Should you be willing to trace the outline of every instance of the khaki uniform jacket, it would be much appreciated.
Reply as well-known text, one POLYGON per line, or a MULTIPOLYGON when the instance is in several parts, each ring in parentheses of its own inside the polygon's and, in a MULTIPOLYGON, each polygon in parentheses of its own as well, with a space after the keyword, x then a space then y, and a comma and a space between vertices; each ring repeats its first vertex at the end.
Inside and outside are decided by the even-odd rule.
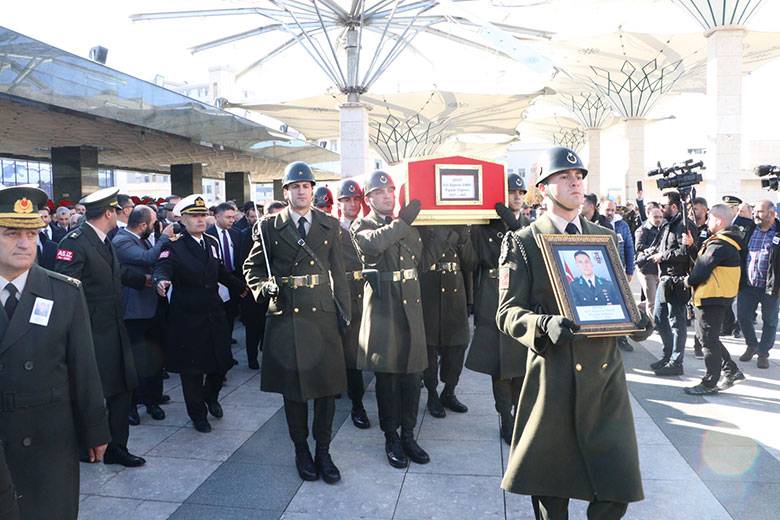
POLYGON ((419 230, 423 245, 423 261, 420 282, 427 345, 450 346, 465 345, 469 343, 469 325, 464 274, 469 275, 476 265, 476 256, 473 249, 468 228, 464 226, 422 226, 419 230), (452 263, 458 265, 458 271, 454 272, 438 269, 439 264, 452 263))
MULTIPOLYGON (((518 405, 511 451, 502 485, 505 490, 520 494, 565 497, 587 500, 626 502, 642 500, 643 495, 634 425, 621 354, 614 338, 583 339, 564 345, 552 345, 546 337, 537 335, 538 314, 560 314, 540 250, 533 234, 559 233, 549 216, 543 215, 534 224, 505 236, 500 260, 498 326, 500 330, 516 339, 529 350, 526 374, 518 405), (521 241, 527 256, 526 263, 515 240, 521 241)), ((605 234, 606 230, 581 218, 583 234, 605 234)), ((649 336, 649 330, 634 336, 640 340, 649 336)))
POLYGON ((86 222, 77 228, 67 233, 60 243, 55 264, 55 271, 81 281, 87 304, 98 367, 105 397, 109 397, 132 390, 137 386, 137 375, 132 348, 124 323, 124 310, 122 296, 121 268, 113 248, 109 251, 91 226, 86 222))
POLYGON ((359 347, 359 334, 361 325, 363 308, 363 295, 365 282, 361 279, 355 279, 353 273, 362 271, 363 267, 349 231, 340 226, 339 230, 342 250, 351 299, 351 320, 349 326, 343 331, 342 338, 345 356, 346 369, 357 369, 357 354, 359 347))
MULTIPOLYGON (((270 300, 266 317, 261 378, 261 390, 281 394, 286 398, 298 402, 342 393, 346 388, 346 371, 335 296, 347 317, 351 312, 349 287, 346 280, 338 220, 316 209, 311 209, 312 221, 305 242, 313 250, 325 269, 321 271, 316 262, 298 243, 299 234, 288 209, 260 221, 272 273, 274 278, 318 274, 325 282, 313 287, 293 287, 279 283, 280 295, 270 300)), ((268 278, 261 240, 259 235, 243 267, 247 282, 257 300, 260 296, 261 285, 268 278)))
MULTIPOLYGON (((514 339, 498 330, 496 323, 496 317, 498 306, 498 262, 503 238, 507 231, 506 225, 500 220, 493 220, 490 224, 472 227, 471 235, 478 261, 478 268, 475 276, 474 331, 465 365, 469 369, 503 380, 524 376, 528 350, 514 339)), ((528 225, 527 220, 522 216, 522 226, 528 225)))
MULTIPOLYGON (((381 294, 377 294, 368 283, 364 289, 363 316, 359 337, 358 368, 378 372, 407 374, 420 373, 427 367, 427 352, 420 295, 420 286, 417 278, 403 281, 381 281, 381 294)), ((351 228, 354 243, 364 266, 385 273, 409 269, 419 269, 422 251, 421 237, 416 229, 398 218, 388 224, 374 211, 365 217, 354 222, 351 228)))
MULTIPOLYGON (((96 362, 87 308, 79 282, 33 265, 13 316, 9 323, 4 314, 0 317, 0 383, 0 452, 4 455, 17 495, 22 518, 29 520, 75 519, 78 513, 79 495, 79 450, 107 443, 110 439, 100 379, 96 362), (30 322, 37 298, 53 302, 47 325, 35 324, 30 322)), ((0 514, 7 484, 0 468, 0 514)))

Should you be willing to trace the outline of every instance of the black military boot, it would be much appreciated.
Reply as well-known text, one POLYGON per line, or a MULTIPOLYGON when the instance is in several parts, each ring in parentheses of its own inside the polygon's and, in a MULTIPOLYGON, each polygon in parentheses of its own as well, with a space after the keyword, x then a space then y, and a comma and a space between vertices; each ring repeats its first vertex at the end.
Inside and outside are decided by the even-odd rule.
POLYGON ((512 438, 513 434, 514 422, 514 418, 511 413, 510 413, 500 415, 501 419, 500 434, 502 439, 507 445, 511 445, 512 438))
POLYGON ((329 453, 329 445, 320 445, 318 444, 316 448, 315 461, 316 466, 324 481, 329 484, 334 484, 341 480, 341 476, 329 453))
POLYGON ((128 423, 132 426, 136 426, 140 424, 140 419, 136 405, 131 405, 128 414, 128 423))
POLYGON ((401 443, 403 451, 409 459, 418 464, 426 464, 430 462, 430 458, 426 451, 422 448, 419 445, 414 438, 414 434, 413 431, 408 431, 402 430, 401 443))
POLYGON ((429 390, 428 393, 427 407, 429 412, 433 417, 438 418, 442 418, 446 416, 446 412, 440 399, 436 391, 434 390, 429 390))
POLYGON ((354 426, 360 429, 370 429, 370 422, 368 418, 362 402, 353 402, 351 414, 351 418, 354 426))
POLYGON ((446 385, 441 394, 440 399, 441 404, 445 407, 455 412, 460 413, 464 413, 468 412, 468 407, 462 403, 458 400, 454 393, 454 388, 448 388, 446 385))
POLYGON ((389 433, 385 433, 386 441, 385 446, 386 454, 389 464, 393 467, 400 469, 406 468, 409 463, 407 456, 404 452, 400 438, 396 432, 389 433))
POLYGON ((669 362, 670 358, 666 357, 662 357, 661 359, 651 364, 650 367, 653 371, 664 366, 669 362))
POLYGON ((305 441, 305 443, 295 444, 295 456, 296 468, 301 479, 305 481, 315 481, 319 479, 318 471, 314 461, 311 456, 308 445, 305 441))

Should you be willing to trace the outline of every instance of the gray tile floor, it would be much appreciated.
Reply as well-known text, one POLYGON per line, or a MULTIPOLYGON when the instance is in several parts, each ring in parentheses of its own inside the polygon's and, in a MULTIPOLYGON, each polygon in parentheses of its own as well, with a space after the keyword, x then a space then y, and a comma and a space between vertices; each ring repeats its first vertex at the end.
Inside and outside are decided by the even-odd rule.
MULTIPOLYGON (((301 481, 296 474, 280 396, 259 392, 259 373, 247 369, 240 347, 234 351, 241 364, 230 372, 222 397, 226 417, 211 421, 215 431, 206 435, 193 431, 186 415, 177 375, 166 381, 166 392, 173 398, 164 421, 156 422, 142 412, 142 425, 131 428, 130 450, 147 458, 147 465, 137 470, 101 465, 82 465, 80 519, 281 519, 290 520, 337 519, 533 519, 529 498, 503 493, 499 485, 508 452, 500 441, 488 377, 465 370, 457 394, 471 409, 467 415, 450 414, 444 419, 432 419, 421 406, 418 439, 431 455, 432 463, 397 471, 386 463, 372 384, 368 386, 365 402, 372 424, 370 431, 356 430, 348 419, 349 406, 345 398, 338 403, 331 454, 343 473, 343 481, 336 486, 301 481)), ((635 419, 646 499, 630 506, 626 518, 641 520, 705 518, 709 520, 774 520, 780 517, 780 358, 774 356, 769 370, 757 370, 754 362, 740 365, 748 379, 720 395, 703 398, 684 395, 682 388, 695 382, 704 372, 703 362, 688 354, 684 377, 659 379, 647 367, 661 351, 656 335, 624 356, 635 419)), ((743 351, 743 340, 724 339, 733 356, 743 351)), ((571 518, 585 518, 585 503, 573 502, 571 518)), ((235 334, 242 343, 242 329, 235 334)))

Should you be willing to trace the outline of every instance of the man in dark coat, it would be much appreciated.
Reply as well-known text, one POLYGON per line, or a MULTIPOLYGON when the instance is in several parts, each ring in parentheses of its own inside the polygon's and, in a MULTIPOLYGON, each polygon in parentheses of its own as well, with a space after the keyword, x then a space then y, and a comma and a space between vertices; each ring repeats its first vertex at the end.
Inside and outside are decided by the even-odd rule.
POLYGON ((575 263, 581 274, 573 279, 571 283, 572 298, 574 305, 580 306, 620 305, 620 296, 619 292, 612 281, 596 275, 594 271, 593 264, 589 254, 584 251, 580 250, 575 252, 574 257, 575 263))
POLYGON ((49 270, 53 270, 55 263, 57 249, 58 247, 56 243, 48 238, 45 233, 39 231, 37 249, 36 262, 42 267, 49 270))
MULTIPOLYGON (((583 179, 587 171, 574 151, 556 146, 540 159, 537 186, 547 201, 548 211, 529 226, 505 235, 499 265, 499 304, 497 323, 500 330, 514 338, 529 350, 527 369, 516 413, 515 431, 502 487, 509 492, 531 495, 537 520, 567 519, 569 498, 589 501, 588 519, 617 520, 625 514, 629 502, 641 500, 643 495, 634 425, 621 355, 615 337, 575 337, 578 325, 561 315, 536 237, 540 234, 560 233, 598 235, 609 234, 617 245, 614 234, 580 216, 579 211, 583 201, 583 179)), ((648 317, 644 314, 639 326, 645 330, 634 338, 643 340, 651 331, 648 317)))
POLYGON ((38 231, 44 224, 35 210, 36 204, 46 202, 46 193, 31 187, 11 187, 0 192, 0 305, 0 367, 4 367, 0 381, 0 483, 0 519, 19 519, 16 502, 24 520, 77 519, 79 503, 79 449, 86 450, 91 461, 100 460, 110 439, 98 368, 96 364, 88 313, 80 283, 75 279, 45 270, 34 263, 38 231))
POLYGON ((414 434, 419 406, 421 376, 427 364, 427 357, 418 271, 421 262, 422 244, 420 235, 412 225, 420 210, 420 201, 413 201, 400 210, 398 220, 392 217, 395 206, 395 186, 390 176, 382 171, 374 171, 366 182, 364 194, 371 211, 367 216, 355 221, 351 228, 354 243, 365 268, 366 280, 357 364, 358 368, 375 371, 376 377, 376 393, 380 426, 385 436, 385 452, 391 467, 406 468, 410 461, 425 465, 431 458, 416 442, 414 434))
POLYGON ((218 293, 218 284, 222 283, 231 290, 240 290, 241 285, 225 269, 220 259, 219 246, 215 238, 205 233, 208 210, 202 195, 194 194, 180 200, 173 209, 173 214, 180 217, 185 229, 162 246, 152 276, 158 295, 169 298, 166 348, 166 367, 168 371, 179 372, 187 411, 197 432, 206 433, 212 431, 206 412, 217 418, 223 417, 223 410, 218 400, 225 374, 233 366, 227 324, 221 298, 218 293))
POLYGON ((261 220, 258 238, 243 268, 246 280, 256 298, 271 298, 267 315, 261 377, 261 390, 282 394, 289 431, 296 450, 296 467, 302 480, 317 480, 320 475, 327 484, 339 482, 341 476, 329 453, 335 407, 335 395, 346 390, 346 373, 340 327, 349 324, 351 313, 349 288, 346 279, 337 220, 312 207, 315 180, 310 167, 301 161, 287 165, 282 182, 285 196, 291 206, 272 217, 261 220), (316 443, 316 461, 312 459, 308 446, 308 400, 314 400, 313 432, 316 443))
POLYGON ((364 283, 362 275, 363 266, 350 234, 350 226, 359 216, 362 209, 363 199, 363 192, 358 183, 351 179, 346 179, 340 184, 337 201, 341 216, 340 223, 341 227, 339 231, 347 278, 350 288, 352 313, 350 323, 343 332, 342 336, 347 374, 347 392, 352 404, 351 419, 356 428, 367 429, 371 426, 363 404, 363 398, 365 391, 362 371, 357 366, 357 355, 359 347, 359 334, 362 320, 364 283))
POLYGON ((522 213, 523 197, 526 192, 523 179, 517 174, 507 175, 508 207, 502 204, 496 208, 501 218, 486 225, 472 227, 471 235, 478 261, 478 267, 475 278, 474 330, 465 367, 491 376, 495 408, 499 415, 501 437, 507 444, 511 443, 514 420, 513 409, 518 400, 525 370, 527 350, 515 340, 498 330, 495 319, 498 303, 498 262, 503 236, 510 230, 517 230, 530 224, 522 213))
POLYGON ((120 464, 130 468, 144 465, 145 459, 131 454, 126 450, 129 433, 128 413, 131 403, 132 393, 137 384, 137 377, 131 344, 123 321, 124 313, 122 298, 121 268, 113 248, 106 234, 116 226, 117 188, 105 188, 85 197, 80 202, 87 207, 86 222, 66 235, 59 244, 55 267, 56 271, 81 281, 88 307, 95 347, 95 352, 108 412, 111 440, 104 459, 105 464, 120 464))

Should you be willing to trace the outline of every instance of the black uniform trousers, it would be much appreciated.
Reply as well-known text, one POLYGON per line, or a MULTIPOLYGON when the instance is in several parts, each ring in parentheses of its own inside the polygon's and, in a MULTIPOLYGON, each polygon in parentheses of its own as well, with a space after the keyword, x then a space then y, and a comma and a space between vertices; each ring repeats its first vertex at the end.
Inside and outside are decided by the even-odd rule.
POLYGON ((362 402, 365 392, 365 388, 362 370, 358 369, 346 369, 347 381, 347 394, 353 405, 353 407, 362 406, 362 402))
POLYGON ((513 414, 513 408, 517 405, 524 378, 522 377, 516 377, 508 379, 499 379, 494 377, 492 380, 492 387, 496 411, 503 417, 513 414))
MULTIPOLYGON (((532 503, 536 520, 568 520, 569 516, 568 511, 569 499, 565 498, 544 496, 532 496, 532 503)), ((587 510, 587 520, 619 520, 624 516, 627 510, 628 504, 616 502, 595 501, 591 502, 587 510)))
MULTIPOLYGON (((312 428, 313 436, 318 446, 328 447, 332 437, 332 425, 335 413, 335 396, 329 396, 314 399, 314 414, 312 428)), ((309 435, 308 420, 308 402, 293 401, 284 397, 284 408, 290 436, 295 446, 306 444, 309 435)))
POLYGON ((419 406, 421 373, 404 374, 376 372, 376 394, 380 427, 385 434, 397 433, 400 426, 402 435, 413 435, 417 420, 419 406))
POLYGON ((131 406, 133 391, 127 391, 105 398, 108 415, 109 425, 109 429, 111 437, 111 445, 119 447, 126 448, 129 435, 129 424, 128 411, 131 406))
POLYGON ((435 392, 438 384, 439 378, 443 382, 447 391, 453 391, 458 382, 463 369, 467 345, 441 346, 427 345, 428 362, 428 366, 423 373, 423 378, 426 389, 430 392, 435 392))
POLYGON ((212 373, 208 374, 198 373, 181 373, 180 376, 186 407, 189 417, 194 421, 201 421, 207 419, 207 413, 206 402, 217 401, 224 379, 224 374, 220 373, 212 373))
MULTIPOLYGON (((124 321, 134 353, 139 347, 151 349, 153 345, 160 346, 162 332, 157 317, 147 319, 129 319, 124 321)), ((161 404, 163 392, 162 366, 149 375, 138 373, 138 379, 139 383, 133 394, 132 405, 144 404, 148 406, 161 404)), ((142 360, 135 359, 137 368, 143 364, 142 360)), ((145 353, 148 359, 153 355, 150 351, 145 353)), ((149 359, 144 363, 148 364, 153 362, 149 359)))
POLYGON ((732 360, 728 351, 719 339, 724 318, 730 307, 723 305, 706 305, 701 307, 695 307, 694 311, 696 319, 696 335, 700 342, 703 350, 706 373, 702 380, 702 384, 710 389, 717 386, 722 371, 728 374, 734 374, 738 369, 736 363, 732 360))
POLYGON ((241 304, 241 318, 245 327, 245 343, 247 358, 248 361, 257 361, 258 357, 258 350, 262 350, 262 344, 264 333, 265 321, 265 317, 268 307, 268 300, 266 299, 256 303, 253 297, 250 295, 242 299, 241 304))

